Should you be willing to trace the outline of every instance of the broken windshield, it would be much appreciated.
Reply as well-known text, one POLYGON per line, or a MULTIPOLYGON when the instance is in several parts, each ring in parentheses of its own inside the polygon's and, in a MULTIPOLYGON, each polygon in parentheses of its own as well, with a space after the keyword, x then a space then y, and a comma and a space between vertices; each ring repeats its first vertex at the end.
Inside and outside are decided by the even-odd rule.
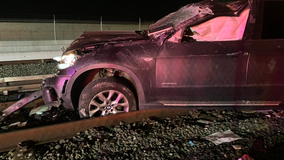
POLYGON ((157 22, 149 26, 148 32, 154 30, 156 31, 163 26, 167 26, 171 25, 175 28, 181 26, 181 24, 188 25, 187 23, 192 23, 197 21, 207 16, 207 15, 211 15, 211 19, 215 16, 235 16, 239 15, 242 10, 244 9, 247 4, 248 0, 243 0, 231 2, 227 2, 223 3, 215 1, 209 0, 205 0, 198 3, 189 4, 181 8, 177 11, 170 14, 157 21, 157 22))
POLYGON ((199 14, 205 14, 203 15, 209 14, 213 14, 212 10, 209 8, 209 4, 203 4, 205 5, 197 4, 188 4, 177 11, 170 14, 157 21, 154 25, 153 23, 148 30, 150 30, 161 27, 162 26, 168 25, 170 24, 174 26, 174 27, 183 22, 199 14))

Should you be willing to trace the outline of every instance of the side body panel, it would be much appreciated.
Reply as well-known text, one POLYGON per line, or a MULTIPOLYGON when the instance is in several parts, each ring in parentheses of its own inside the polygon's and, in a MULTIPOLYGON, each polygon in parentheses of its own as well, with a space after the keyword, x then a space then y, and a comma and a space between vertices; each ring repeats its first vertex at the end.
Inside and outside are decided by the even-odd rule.
POLYGON ((157 87, 157 93, 158 99, 169 100, 200 101, 208 101, 212 100, 216 101, 227 100, 241 100, 246 79, 246 69, 248 57, 246 53, 248 49, 248 43, 244 41, 239 41, 223 42, 190 42, 174 43, 168 42, 163 45, 159 52, 157 60, 157 81, 156 79, 157 87))

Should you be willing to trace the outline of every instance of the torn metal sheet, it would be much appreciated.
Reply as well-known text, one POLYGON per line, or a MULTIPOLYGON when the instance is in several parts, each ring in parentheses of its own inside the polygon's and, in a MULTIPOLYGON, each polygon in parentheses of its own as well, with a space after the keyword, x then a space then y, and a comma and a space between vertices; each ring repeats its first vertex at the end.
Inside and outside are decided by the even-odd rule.
POLYGON ((212 142, 216 145, 218 145, 225 142, 229 142, 234 141, 239 139, 243 139, 241 137, 229 130, 226 130, 228 131, 214 133, 210 135, 205 137, 205 139, 206 139, 212 142))
POLYGON ((42 94, 41 90, 39 90, 35 92, 30 94, 30 95, 18 101, 3 111, 2 112, 0 116, 0 121, 2 121, 11 114, 19 109, 23 107, 34 100, 35 100, 41 97, 42 95, 42 94))

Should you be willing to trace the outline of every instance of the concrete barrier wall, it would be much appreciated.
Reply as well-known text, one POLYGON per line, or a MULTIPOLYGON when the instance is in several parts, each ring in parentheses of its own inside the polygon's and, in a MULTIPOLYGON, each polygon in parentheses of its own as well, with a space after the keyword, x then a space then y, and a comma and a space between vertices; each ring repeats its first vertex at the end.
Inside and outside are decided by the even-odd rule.
MULTIPOLYGON (((0 41, 23 41, 46 40, 54 40, 54 23, 35 23, 13 22, 0 22, 0 41)), ((73 40, 79 36, 79 35, 85 31, 101 31, 101 24, 94 24, 74 23, 55 23, 56 33, 56 40, 73 40)), ((103 24, 102 27, 103 30, 139 30, 139 24, 130 24, 129 23, 123 24, 114 24, 108 23, 110 24, 103 24)), ((141 24, 141 30, 147 29, 150 24, 141 24)))
POLYGON ((57 56, 61 56, 62 55, 62 51, 61 49, 62 47, 67 48, 73 40, 37 40, 35 41, 0 41, 0 62, 11 61, 31 60, 42 59, 51 59, 57 56))
MULTIPOLYGON (((69 46, 69 44, 81 34, 85 31, 101 31, 101 24, 87 23, 56 23, 55 27, 56 29, 56 41, 54 35, 54 23, 37 23, 15 22, 0 22, 0 61, 18 61, 23 60, 46 59, 50 59, 56 56, 60 56, 62 53, 61 48, 69 46)), ((139 24, 113 24, 109 23, 102 25, 102 30, 139 30, 139 24)), ((147 29, 150 24, 141 24, 141 30, 147 29)))

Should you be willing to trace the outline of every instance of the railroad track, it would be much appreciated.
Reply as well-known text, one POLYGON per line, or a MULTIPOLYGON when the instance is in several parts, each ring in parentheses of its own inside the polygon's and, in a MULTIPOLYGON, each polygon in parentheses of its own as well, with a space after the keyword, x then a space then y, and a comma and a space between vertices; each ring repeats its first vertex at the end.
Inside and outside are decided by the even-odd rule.
POLYGON ((148 117, 155 116, 155 117, 164 118, 179 115, 189 114, 191 110, 185 109, 174 110, 170 109, 158 109, 156 110, 138 111, 126 113, 94 118, 80 120, 52 125, 33 128, 29 129, 19 130, 3 133, 0 134, 0 141, 1 143, 0 148, 0 152, 11 150, 17 148, 17 143, 27 140, 32 140, 36 141, 40 144, 47 143, 74 136, 78 133, 94 127, 115 125, 119 124, 120 120, 126 123, 131 123, 140 121, 148 117))
POLYGON ((46 75, 41 75, 31 76, 13 77, 8 77, 0 78, 0 94, 7 95, 12 91, 21 92, 25 92, 38 90, 40 87, 42 80, 46 78, 54 76, 52 75, 54 74, 50 74, 46 75))
POLYGON ((55 61, 52 59, 34 59, 32 60, 15 61, 0 61, 0 65, 10 65, 25 64, 40 63, 53 62, 55 61))
MULTIPOLYGON (((128 123, 131 123, 143 120, 145 118, 152 116, 163 118, 170 117, 181 114, 189 114, 191 110, 185 109, 177 109, 177 107, 165 107, 165 109, 150 110, 142 111, 138 111, 102 117, 93 118, 60 123, 46 126, 43 126, 6 132, 4 133, 0 133, 0 152, 2 152, 17 148, 17 144, 22 141, 31 140, 38 141, 38 144, 41 144, 72 137, 78 133, 94 127, 116 125, 121 121, 128 123)), ((48 75, 27 76, 19 77, 10 77, 0 78, 0 94, 8 94, 13 91, 24 92, 38 90, 42 81, 42 79, 53 76, 53 73, 48 75)), ((254 109, 251 107, 247 108, 243 107, 217 107, 211 108, 206 108, 209 109, 254 109)), ((8 103, 0 103, 0 111, 3 110, 15 102, 10 102, 8 103)), ((41 99, 37 101, 29 104, 31 108, 36 106, 40 103, 43 103, 41 99)), ((200 107, 190 108, 191 109, 206 109, 200 107)), ((279 109, 283 108, 283 106, 278 106, 279 109)), ((264 106, 261 108, 265 109, 268 108, 264 106)), ((150 105, 148 108, 150 109, 150 105)))

